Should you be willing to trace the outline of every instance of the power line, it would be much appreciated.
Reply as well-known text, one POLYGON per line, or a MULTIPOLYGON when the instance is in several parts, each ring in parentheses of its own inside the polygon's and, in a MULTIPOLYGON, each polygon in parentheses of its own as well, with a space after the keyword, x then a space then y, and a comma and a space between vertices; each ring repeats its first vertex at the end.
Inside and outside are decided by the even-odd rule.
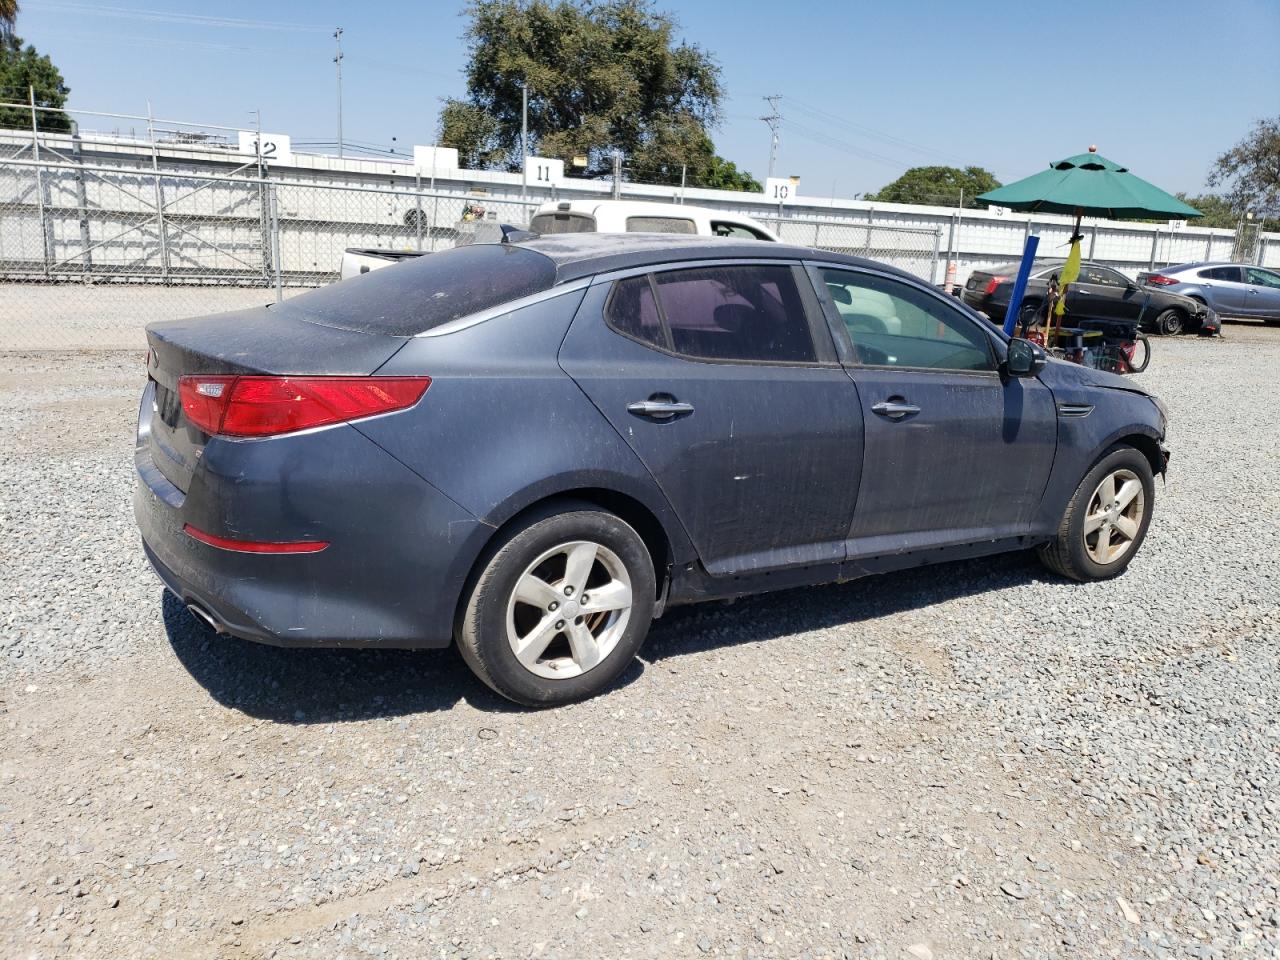
POLYGON ((38 0, 33 4, 29 1, 23 5, 29 8, 78 13, 85 13, 111 17, 214 27, 305 32, 326 32, 328 28, 286 22, 200 15, 83 3, 67 2, 63 0, 38 0))
POLYGON ((902 169, 909 168, 910 164, 899 159, 862 148, 841 139, 791 120, 782 121, 786 128, 806 138, 841 152, 867 160, 902 169))
POLYGON ((801 112, 814 119, 844 127, 849 130, 881 141, 889 145, 904 147, 917 152, 953 161, 961 160, 956 155, 924 145, 856 123, 824 109, 793 98, 788 98, 788 102, 801 112))

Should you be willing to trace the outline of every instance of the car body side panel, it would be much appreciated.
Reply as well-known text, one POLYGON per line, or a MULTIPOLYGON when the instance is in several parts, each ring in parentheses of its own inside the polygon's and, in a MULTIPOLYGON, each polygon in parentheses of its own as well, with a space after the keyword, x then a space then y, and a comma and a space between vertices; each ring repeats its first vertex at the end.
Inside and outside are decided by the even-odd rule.
POLYGON ((420 647, 448 645, 456 602, 467 573, 458 557, 479 549, 488 528, 347 424, 259 440, 210 439, 185 496, 154 467, 143 421, 136 451, 135 516, 150 558, 165 584, 186 602, 198 602, 237 635, 279 645, 420 647), (329 546, 318 553, 288 555, 248 554, 215 548, 185 534, 184 523, 218 537, 264 542, 327 541, 329 546))
POLYGON ((1056 530, 1068 503, 1081 479, 1110 445, 1127 436, 1143 436, 1157 442, 1163 442, 1160 416, 1152 400, 1141 392, 1123 388, 1124 381, 1118 376, 1055 360, 1045 367, 1039 378, 1051 391, 1059 410, 1057 455, 1032 529, 1049 536, 1056 530), (1063 415, 1062 410, 1092 408, 1085 416, 1063 415), (1119 381, 1121 386, 1106 388, 1107 380, 1119 381))
POLYGON ((626 495, 644 505, 663 525, 675 563, 690 559, 692 552, 682 527, 643 465, 558 364, 556 354, 585 291, 578 289, 444 335, 415 338, 378 372, 382 375, 429 375, 433 381, 422 403, 401 417, 361 421, 358 429, 493 529, 529 505, 548 496, 583 488, 599 488, 626 495))
POLYGON ((859 485, 863 427, 857 388, 837 365, 699 361, 663 352, 619 334, 607 326, 603 314, 610 284, 598 283, 591 288, 561 350, 561 363, 644 463, 680 517, 708 571, 717 576, 840 560, 859 485), (693 406, 687 415, 660 422, 627 412, 629 404, 664 395, 693 406))

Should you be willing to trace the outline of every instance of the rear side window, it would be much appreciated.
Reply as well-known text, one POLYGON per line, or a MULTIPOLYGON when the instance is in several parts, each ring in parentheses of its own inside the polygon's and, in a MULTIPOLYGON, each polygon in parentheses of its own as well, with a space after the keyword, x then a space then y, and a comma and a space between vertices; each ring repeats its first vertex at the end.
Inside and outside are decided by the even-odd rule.
POLYGON ((669 347, 657 308, 649 275, 626 278, 616 283, 606 306, 606 321, 619 332, 646 343, 664 348, 669 347))
POLYGON ((271 307, 272 311, 301 320, 357 332, 411 337, 458 318, 550 289, 556 281, 556 264, 547 256, 515 245, 494 243, 468 245, 404 261, 290 299, 271 307))
POLYGON ((697 234, 696 226, 692 220, 681 218, 654 216, 633 216, 626 219, 626 232, 666 233, 671 234, 697 234))
POLYGON ((1199 271, 1197 276, 1203 279, 1208 279, 1221 281, 1236 282, 1240 281, 1240 272, 1238 267, 1216 267, 1199 271))
POLYGON ((563 212, 537 214, 530 220, 530 230, 543 235, 551 234, 596 232, 597 225, 594 217, 583 214, 563 212))
POLYGON ((646 293, 650 278, 631 278, 617 283, 607 310, 607 321, 621 333, 692 358, 744 362, 815 362, 816 356, 803 303, 790 267, 775 265, 745 265, 669 271, 652 276, 657 292, 657 317, 651 317, 652 292, 646 293))

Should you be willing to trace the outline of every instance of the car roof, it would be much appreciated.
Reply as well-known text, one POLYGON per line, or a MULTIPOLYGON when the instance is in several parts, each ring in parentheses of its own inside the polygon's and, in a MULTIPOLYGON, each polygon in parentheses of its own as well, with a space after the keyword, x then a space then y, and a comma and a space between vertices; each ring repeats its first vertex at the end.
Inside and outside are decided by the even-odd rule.
POLYGON ((702 260, 748 259, 818 260, 856 267, 871 268, 920 282, 919 278, 903 270, 868 259, 822 250, 767 241, 679 234, 643 233, 563 233, 536 237, 519 241, 519 246, 546 256, 556 264, 557 284, 605 272, 702 260))

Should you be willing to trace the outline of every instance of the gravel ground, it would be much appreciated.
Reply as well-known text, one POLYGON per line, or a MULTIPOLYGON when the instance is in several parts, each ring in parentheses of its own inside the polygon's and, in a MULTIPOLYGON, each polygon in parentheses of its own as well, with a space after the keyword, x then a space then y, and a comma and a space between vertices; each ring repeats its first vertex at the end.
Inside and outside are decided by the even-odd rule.
MULTIPOLYGON (((176 285, 168 287, 145 284, 59 282, 55 283, 0 283, 0 342, 7 351, 58 349, 67 350, 94 348, 146 350, 145 327, 147 323, 259 306, 275 300, 275 289, 267 287, 176 285)), ((304 288, 293 287, 282 290, 285 299, 308 291, 304 288)))
POLYGON ((130 517, 132 427, 142 373, 137 354, 7 355, 0 378, 6 439, 0 458, 5 575, 0 591, 0 955, 8 957, 886 957, 1280 957, 1280 385, 1280 331, 1237 324, 1224 340, 1160 341, 1143 380, 1171 406, 1174 464, 1143 551, 1123 579, 1100 585, 1069 585, 1021 554, 669 613, 618 690, 588 703, 543 713, 512 709, 472 679, 454 653, 286 651, 213 637, 164 594, 142 559, 130 517))

